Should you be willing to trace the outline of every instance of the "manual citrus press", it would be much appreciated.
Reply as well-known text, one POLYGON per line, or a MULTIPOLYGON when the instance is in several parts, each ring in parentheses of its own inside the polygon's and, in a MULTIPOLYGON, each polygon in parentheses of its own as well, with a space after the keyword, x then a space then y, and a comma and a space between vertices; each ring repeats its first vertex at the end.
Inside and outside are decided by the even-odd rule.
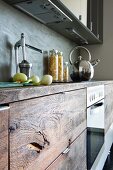
POLYGON ((26 58, 25 47, 31 48, 33 50, 37 51, 41 53, 44 52, 42 50, 32 46, 25 43, 25 38, 24 33, 21 34, 21 38, 17 43, 16 41, 15 48, 15 53, 16 67, 16 73, 18 73, 19 72, 19 68, 20 68, 20 72, 25 74, 26 74, 26 75, 29 79, 31 70, 32 66, 32 63, 29 63, 26 58), (18 63, 18 52, 20 45, 22 47, 22 51, 23 59, 21 63, 18 63))

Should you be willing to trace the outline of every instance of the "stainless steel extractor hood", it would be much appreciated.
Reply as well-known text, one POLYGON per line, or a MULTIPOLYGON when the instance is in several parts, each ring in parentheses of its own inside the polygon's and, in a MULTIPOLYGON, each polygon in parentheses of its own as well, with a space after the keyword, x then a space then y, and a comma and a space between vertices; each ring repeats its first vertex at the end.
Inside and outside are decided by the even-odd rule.
POLYGON ((26 13, 34 18, 44 24, 48 27, 52 29, 70 39, 74 41, 79 45, 88 44, 94 44, 101 43, 101 42, 88 28, 83 25, 69 9, 59 0, 2 0, 9 4, 26 13))
POLYGON ((53 3, 52 2, 51 0, 3 0, 10 4, 19 9, 25 12, 30 15, 31 15, 40 21, 45 24, 56 22, 58 23, 61 22, 67 22, 72 21, 71 18, 70 18, 62 11, 53 3))

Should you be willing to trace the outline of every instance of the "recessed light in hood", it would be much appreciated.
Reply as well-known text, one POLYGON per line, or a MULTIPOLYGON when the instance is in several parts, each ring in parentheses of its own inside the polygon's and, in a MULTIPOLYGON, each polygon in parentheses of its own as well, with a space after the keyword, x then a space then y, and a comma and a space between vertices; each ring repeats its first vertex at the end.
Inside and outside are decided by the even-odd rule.
POLYGON ((65 30, 72 35, 74 35, 76 40, 77 38, 79 41, 78 45, 80 43, 81 44, 88 44, 88 41, 78 33, 75 29, 76 28, 66 28, 65 30))

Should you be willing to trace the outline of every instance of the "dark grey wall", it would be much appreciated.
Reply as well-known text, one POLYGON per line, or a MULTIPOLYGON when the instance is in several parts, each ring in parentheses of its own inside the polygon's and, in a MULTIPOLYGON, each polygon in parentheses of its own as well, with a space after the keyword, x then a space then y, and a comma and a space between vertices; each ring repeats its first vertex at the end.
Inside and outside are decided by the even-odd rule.
POLYGON ((103 17, 103 44, 101 45, 94 45, 88 46, 89 49, 92 55, 92 59, 100 58, 100 62, 99 65, 95 67, 95 75, 94 79, 99 80, 113 80, 113 20, 112 22, 113 14, 113 0, 103 0, 104 4, 104 7, 103 12, 104 10, 103 17))
MULTIPOLYGON (((21 32, 25 33, 26 41, 26 43, 41 49, 44 50, 50 50, 54 48, 63 52, 64 60, 68 62, 68 56, 70 51, 73 46, 76 44, 72 42, 59 34, 48 28, 34 19, 21 12, 5 3, 1 1, 0 2, 0 81, 8 81, 10 77, 14 75, 16 71, 15 66, 15 55, 14 46, 16 42, 20 39, 21 32)), ((32 51, 32 50, 27 48, 26 50, 27 56, 27 60, 33 64, 32 74, 35 74, 41 77, 43 74, 44 70, 46 66, 44 63, 43 55, 37 52, 32 51)), ((21 48, 19 51, 19 61, 21 62, 22 61, 21 48)))

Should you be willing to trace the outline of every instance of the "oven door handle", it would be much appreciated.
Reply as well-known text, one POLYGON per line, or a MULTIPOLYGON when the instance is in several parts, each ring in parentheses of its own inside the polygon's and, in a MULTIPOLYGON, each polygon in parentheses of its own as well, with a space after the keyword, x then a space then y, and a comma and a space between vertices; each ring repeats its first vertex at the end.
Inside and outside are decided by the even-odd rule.
POLYGON ((94 107, 100 107, 105 103, 101 102, 99 103, 94 104, 94 107))

